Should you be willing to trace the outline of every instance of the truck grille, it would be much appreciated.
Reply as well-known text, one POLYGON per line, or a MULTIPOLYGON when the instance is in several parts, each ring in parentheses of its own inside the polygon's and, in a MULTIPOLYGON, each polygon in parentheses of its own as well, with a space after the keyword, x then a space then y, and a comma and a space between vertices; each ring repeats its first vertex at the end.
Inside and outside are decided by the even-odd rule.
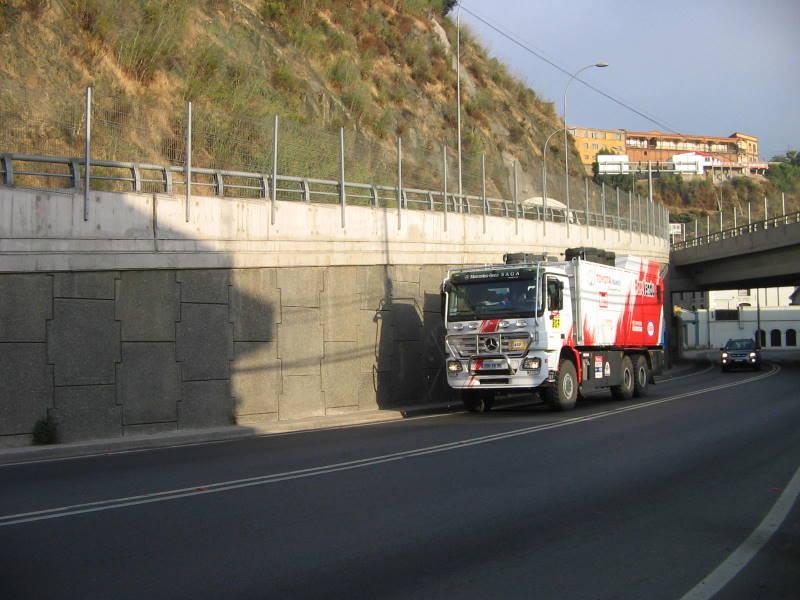
POLYGON ((458 356, 463 358, 479 356, 497 355, 501 354, 514 357, 523 356, 527 349, 512 352, 508 349, 512 340, 530 340, 530 335, 524 332, 504 334, 476 334, 447 336, 447 343, 458 356))

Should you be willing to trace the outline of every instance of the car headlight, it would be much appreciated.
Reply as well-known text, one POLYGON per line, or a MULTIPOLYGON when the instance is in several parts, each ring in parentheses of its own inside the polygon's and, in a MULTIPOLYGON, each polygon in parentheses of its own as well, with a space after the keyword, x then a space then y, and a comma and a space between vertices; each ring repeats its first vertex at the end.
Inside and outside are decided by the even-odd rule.
POLYGON ((528 348, 529 340, 524 338, 522 339, 513 339, 509 340, 508 351, 511 352, 519 352, 524 351, 528 348))
POLYGON ((541 359, 537 357, 535 358, 527 358, 523 360, 522 367, 523 370, 539 370, 541 367, 541 359))
POLYGON ((452 374, 456 374, 462 372, 463 368, 460 361, 455 360, 447 361, 447 366, 448 372, 452 374))
POLYGON ((756 358, 756 356, 757 356, 755 352, 752 352, 749 354, 750 358, 756 358))
POLYGON ((722 356, 723 360, 724 358, 728 358, 728 353, 726 352, 722 352, 721 358, 722 356))

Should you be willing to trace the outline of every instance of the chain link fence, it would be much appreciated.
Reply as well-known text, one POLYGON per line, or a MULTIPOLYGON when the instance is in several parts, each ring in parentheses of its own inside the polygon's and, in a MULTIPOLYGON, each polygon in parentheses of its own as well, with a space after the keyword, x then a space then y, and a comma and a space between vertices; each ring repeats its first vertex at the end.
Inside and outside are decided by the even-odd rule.
MULTIPOLYGON (((448 211, 509 217, 517 200, 518 217, 639 231, 656 230, 648 225, 647 216, 624 192, 602 188, 586 177, 571 173, 568 192, 564 170, 557 162, 563 158, 563 148, 551 144, 546 169, 532 148, 516 159, 494 146, 478 153, 473 149, 462 152, 460 176, 456 139, 430 140, 415 134, 403 139, 376 139, 354 129, 327 129, 286 118, 244 119, 209 113, 201 104, 190 107, 186 104, 166 106, 134 102, 118 90, 92 90, 90 139, 91 147, 91 188, 100 190, 186 193, 186 164, 191 163, 192 195, 260 196, 268 192, 265 185, 253 185, 253 178, 261 174, 263 181, 277 174, 278 184, 273 192, 278 200, 308 201, 312 194, 315 202, 340 203, 343 198, 339 187, 344 177, 346 204, 397 207, 399 198, 404 208, 442 210, 446 175, 448 211), (132 176, 134 164, 140 172, 132 176)), ((3 120, 0 152, 75 159, 64 164, 39 163, 37 169, 17 168, 17 183, 36 187, 77 188, 82 179, 87 129, 86 98, 63 98, 55 111, 0 114, 3 120)))

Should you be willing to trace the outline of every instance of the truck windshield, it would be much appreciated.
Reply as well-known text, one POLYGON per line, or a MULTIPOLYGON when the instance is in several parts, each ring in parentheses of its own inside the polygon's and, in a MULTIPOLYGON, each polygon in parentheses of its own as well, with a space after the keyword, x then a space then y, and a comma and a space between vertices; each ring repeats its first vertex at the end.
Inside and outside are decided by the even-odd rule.
POLYGON ((456 321, 518 317, 531 317, 536 315, 536 283, 534 279, 485 281, 453 284, 449 293, 448 304, 448 320, 456 321))

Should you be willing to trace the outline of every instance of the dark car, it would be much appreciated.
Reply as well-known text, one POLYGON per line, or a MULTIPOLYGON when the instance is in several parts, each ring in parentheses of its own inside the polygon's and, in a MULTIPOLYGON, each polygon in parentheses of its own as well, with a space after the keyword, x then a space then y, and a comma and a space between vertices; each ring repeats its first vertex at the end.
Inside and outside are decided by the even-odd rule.
POLYGON ((761 368, 761 360, 760 351, 753 340, 749 339, 738 339, 734 340, 729 340, 721 350, 721 367, 723 372, 729 370, 734 367, 743 367, 758 370, 761 368))

